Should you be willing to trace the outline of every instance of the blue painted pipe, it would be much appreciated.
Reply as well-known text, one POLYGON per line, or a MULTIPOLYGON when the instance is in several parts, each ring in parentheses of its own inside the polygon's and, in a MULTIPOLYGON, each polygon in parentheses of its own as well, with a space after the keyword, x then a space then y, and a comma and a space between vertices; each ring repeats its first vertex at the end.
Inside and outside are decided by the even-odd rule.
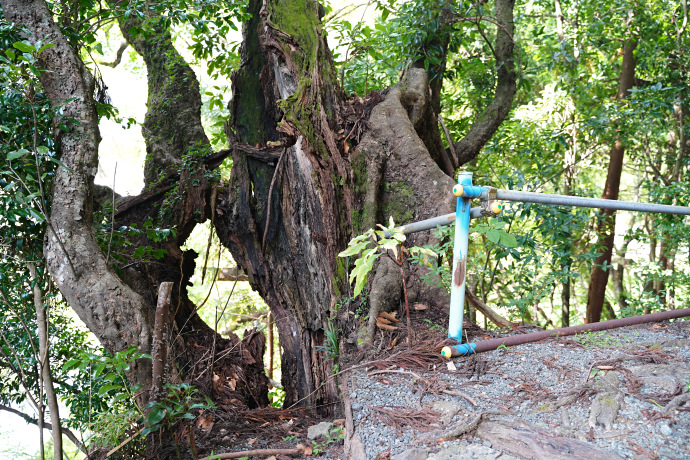
POLYGON ((444 357, 449 359, 452 357, 460 355, 465 355, 475 353, 475 351, 477 344, 473 342, 469 343, 460 344, 453 346, 449 346, 443 347, 441 353, 444 357))
POLYGON ((448 334, 450 338, 456 339, 458 343, 462 343, 462 330, 467 269, 467 260, 471 206, 470 208, 471 197, 466 195, 472 195, 476 192, 478 197, 482 190, 481 187, 472 186, 472 172, 464 171, 458 174, 458 184, 454 189, 454 193, 457 197, 456 204, 456 210, 454 244, 449 323, 448 334))

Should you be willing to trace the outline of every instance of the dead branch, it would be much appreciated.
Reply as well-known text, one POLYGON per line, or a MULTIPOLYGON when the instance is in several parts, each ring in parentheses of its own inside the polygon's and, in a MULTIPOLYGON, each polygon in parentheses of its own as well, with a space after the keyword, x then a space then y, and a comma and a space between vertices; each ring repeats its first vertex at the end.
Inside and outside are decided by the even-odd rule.
POLYGON ((304 446, 298 445, 298 447, 290 449, 260 449, 250 450, 220 454, 214 454, 213 456, 201 457, 197 460, 224 459, 231 459, 258 456, 288 455, 292 456, 299 455, 307 455, 306 450, 304 446))
POLYGON ((158 300, 155 317, 154 330, 154 337, 152 351, 153 364, 152 381, 152 387, 150 393, 150 401, 157 401, 165 382, 164 375, 167 353, 167 347, 164 337, 167 324, 168 314, 171 302, 173 282, 164 282, 160 284, 158 295, 158 300))
POLYGON ((498 326, 502 328, 508 328, 512 330, 514 329, 514 325, 509 321, 501 316, 483 302, 473 293, 468 289, 465 293, 466 299, 478 310, 492 322, 498 326))

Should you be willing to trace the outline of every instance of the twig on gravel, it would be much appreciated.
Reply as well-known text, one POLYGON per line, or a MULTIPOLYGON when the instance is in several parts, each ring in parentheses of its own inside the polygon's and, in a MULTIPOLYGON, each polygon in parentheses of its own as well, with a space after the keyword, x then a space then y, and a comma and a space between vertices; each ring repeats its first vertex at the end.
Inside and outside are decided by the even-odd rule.
POLYGON ((438 412, 431 410, 420 410, 402 406, 390 406, 386 407, 376 406, 368 406, 371 411, 375 413, 381 422, 394 427, 397 433, 400 431, 400 426, 404 424, 420 430, 429 429, 429 425, 438 423, 440 416, 438 412))
POLYGON ((690 393, 685 393, 675 397, 669 402, 664 409, 664 413, 668 414, 675 410, 679 409, 681 405, 690 405, 690 393))
POLYGON ((463 435, 467 433, 477 429, 481 422, 488 418, 489 415, 499 415, 499 412, 490 411, 482 412, 466 423, 460 423, 456 425, 449 431, 444 434, 441 438, 437 439, 437 443, 438 442, 448 441, 463 435))
POLYGON ((491 415, 500 415, 500 412, 490 411, 486 411, 478 414, 469 421, 468 422, 462 421, 457 422, 448 429, 442 430, 438 430, 424 434, 416 439, 422 443, 442 442, 456 438, 477 429, 479 425, 491 415))
POLYGON ((423 381, 425 380, 418 374, 412 371, 401 370, 397 369, 385 369, 383 370, 379 370, 367 372, 367 376, 369 377, 374 375, 386 373, 391 373, 406 374, 411 375, 418 380, 423 381))
POLYGON ((468 395, 464 393, 458 391, 452 390, 442 390, 442 393, 453 396, 458 396, 463 398, 468 401, 471 405, 476 406, 477 406, 477 402, 468 395))

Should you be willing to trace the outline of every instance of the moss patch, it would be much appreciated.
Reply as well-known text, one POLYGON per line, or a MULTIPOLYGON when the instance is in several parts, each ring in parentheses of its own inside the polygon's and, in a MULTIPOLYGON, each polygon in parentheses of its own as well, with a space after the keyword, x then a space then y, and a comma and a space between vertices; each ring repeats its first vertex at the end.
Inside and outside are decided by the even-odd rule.
POLYGON ((384 203, 382 207, 383 217, 387 220, 389 216, 392 216, 396 224, 398 225, 410 222, 414 216, 413 212, 415 200, 415 195, 413 190, 407 182, 398 181, 396 182, 384 182, 384 203))

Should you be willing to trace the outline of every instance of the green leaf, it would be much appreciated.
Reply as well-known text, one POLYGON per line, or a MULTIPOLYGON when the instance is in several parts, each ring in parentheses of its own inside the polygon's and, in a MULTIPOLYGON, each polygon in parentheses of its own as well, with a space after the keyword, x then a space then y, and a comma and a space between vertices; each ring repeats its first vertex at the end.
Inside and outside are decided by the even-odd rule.
POLYGON ((502 233, 501 236, 500 240, 500 244, 508 248, 513 248, 518 246, 516 238, 512 235, 507 233, 502 233))
POLYGON ((147 426, 152 427, 160 422, 164 419, 166 415, 166 410, 159 406, 154 406, 151 410, 147 417, 147 426))
POLYGON ((36 49, 35 47, 31 45, 24 42, 16 42, 12 44, 15 48, 25 53, 31 53, 35 51, 36 49))
POLYGON ((7 157, 7 161, 11 161, 24 156, 30 152, 26 149, 22 148, 8 153, 7 157))
POLYGON ((349 247, 345 250, 338 254, 339 257, 345 257, 358 254, 365 249, 369 245, 369 241, 365 241, 354 245, 351 242, 349 247))
POLYGON ((109 391, 116 389, 120 389, 123 387, 120 385, 110 383, 112 384, 107 384, 101 387, 98 392, 99 395, 103 395, 107 393, 109 391))
POLYGON ((57 46, 54 44, 49 44, 51 43, 41 46, 37 53, 39 56, 44 50, 57 46))
POLYGON ((48 157, 50 161, 55 163, 59 166, 62 167, 71 173, 73 173, 73 170, 65 165, 65 164, 56 158, 52 157, 48 157))
POLYGON ((495 229, 489 229, 486 233, 487 238, 492 242, 497 244, 500 240, 501 235, 499 231, 495 229))
POLYGON ((67 372, 71 370, 76 368, 81 362, 81 360, 77 358, 67 361, 64 365, 63 363, 62 370, 63 372, 67 372))
POLYGON ((360 294, 364 286, 368 274, 371 270, 375 261, 381 254, 376 254, 376 247, 363 252, 362 256, 355 261, 355 267, 352 272, 352 277, 355 282, 355 286, 353 295, 356 297, 360 294))

